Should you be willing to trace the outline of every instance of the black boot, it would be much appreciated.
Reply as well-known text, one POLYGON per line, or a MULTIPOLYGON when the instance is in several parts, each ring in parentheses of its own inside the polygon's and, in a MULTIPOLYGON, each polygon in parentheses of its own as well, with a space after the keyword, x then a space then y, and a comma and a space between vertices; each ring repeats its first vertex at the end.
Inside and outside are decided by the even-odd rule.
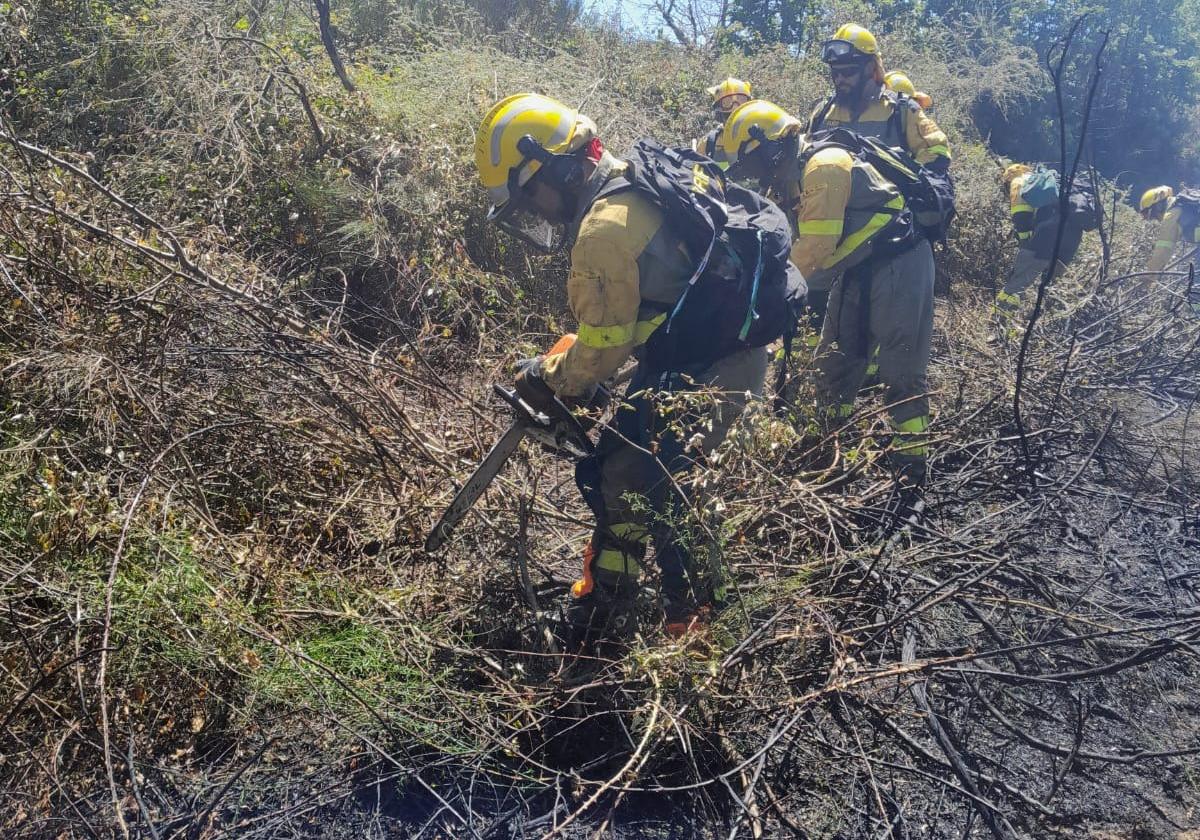
POLYGON ((635 636, 638 630, 636 603, 638 588, 636 579, 627 575, 612 575, 601 572, 597 575, 591 592, 579 597, 569 596, 566 612, 567 632, 567 652, 579 656, 593 656, 620 649, 635 636))
POLYGON ((889 512, 887 530, 892 532, 918 524, 923 516, 925 504, 924 492, 927 481, 927 465, 924 458, 903 458, 893 457, 892 461, 895 471, 895 479, 888 507, 889 512))

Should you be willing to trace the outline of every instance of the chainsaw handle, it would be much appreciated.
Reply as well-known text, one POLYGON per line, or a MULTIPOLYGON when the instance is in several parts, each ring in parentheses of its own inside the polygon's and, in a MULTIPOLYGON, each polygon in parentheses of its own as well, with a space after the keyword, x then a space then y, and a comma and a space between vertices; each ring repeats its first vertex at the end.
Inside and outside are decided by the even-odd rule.
POLYGON ((495 382, 492 387, 495 394, 503 400, 522 421, 534 426, 549 428, 550 423, 544 414, 535 410, 519 396, 515 390, 495 382))
POLYGON ((556 416, 552 417, 534 409, 519 396, 514 389, 508 388, 498 383, 493 383, 493 392, 507 403, 517 417, 524 423, 553 433, 556 421, 565 424, 568 435, 572 438, 574 443, 588 453, 593 452, 595 447, 580 422, 566 405, 556 396, 554 400, 556 416))

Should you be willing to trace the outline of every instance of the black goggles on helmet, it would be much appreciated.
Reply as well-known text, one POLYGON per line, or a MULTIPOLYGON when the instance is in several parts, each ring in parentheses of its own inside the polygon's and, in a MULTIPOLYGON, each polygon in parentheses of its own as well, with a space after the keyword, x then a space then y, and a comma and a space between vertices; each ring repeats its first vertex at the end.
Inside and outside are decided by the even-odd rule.
POLYGON ((830 64, 837 62, 844 63, 852 62, 863 63, 867 60, 868 56, 857 49, 851 42, 840 39, 830 39, 821 44, 821 58, 825 63, 830 64))

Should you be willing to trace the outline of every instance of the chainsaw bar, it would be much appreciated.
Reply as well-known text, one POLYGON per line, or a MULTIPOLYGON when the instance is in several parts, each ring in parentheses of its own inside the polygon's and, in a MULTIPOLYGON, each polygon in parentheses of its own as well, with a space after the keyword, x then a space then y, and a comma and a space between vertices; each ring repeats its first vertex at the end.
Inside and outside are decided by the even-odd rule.
POLYGON ((522 440, 527 437, 554 453, 574 459, 579 459, 591 453, 595 449, 575 417, 562 405, 559 417, 553 418, 532 408, 512 390, 497 384, 492 389, 513 410, 514 420, 506 432, 493 446, 471 476, 458 492, 426 539, 425 550, 432 553, 445 544, 454 529, 494 479, 522 440))

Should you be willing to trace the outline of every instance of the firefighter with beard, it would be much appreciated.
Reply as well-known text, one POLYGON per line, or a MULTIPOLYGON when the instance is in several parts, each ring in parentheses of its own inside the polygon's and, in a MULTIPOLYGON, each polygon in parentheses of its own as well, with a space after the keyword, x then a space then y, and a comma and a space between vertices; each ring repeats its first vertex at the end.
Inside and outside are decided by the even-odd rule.
MULTIPOLYGON (((922 166, 943 173, 949 169, 951 155, 946 136, 933 119, 926 114, 918 100, 887 86, 881 53, 875 36, 862 26, 851 23, 841 27, 821 46, 821 58, 828 65, 834 93, 814 110, 809 120, 806 133, 809 137, 822 129, 842 126, 862 135, 876 138, 888 145, 904 149, 922 166)), ((818 281, 810 282, 808 302, 813 314, 810 324, 817 333, 820 329, 830 291, 818 281)))

